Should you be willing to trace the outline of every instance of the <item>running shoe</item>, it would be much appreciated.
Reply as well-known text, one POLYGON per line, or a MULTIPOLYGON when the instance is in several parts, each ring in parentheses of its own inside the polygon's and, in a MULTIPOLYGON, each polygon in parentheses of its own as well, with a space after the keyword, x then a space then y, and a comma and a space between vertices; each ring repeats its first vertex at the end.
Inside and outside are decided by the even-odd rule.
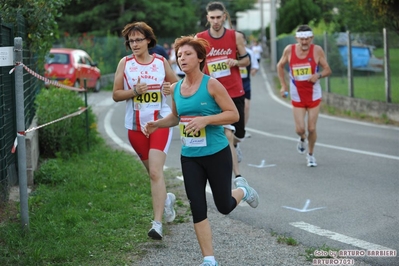
POLYGON ((176 214, 175 213, 174 206, 176 199, 175 195, 172 193, 167 193, 167 197, 170 199, 170 203, 169 205, 165 205, 164 212, 164 218, 166 222, 173 222, 175 218, 176 214))
POLYGON ((152 228, 149 230, 148 235, 150 237, 155 240, 162 240, 162 223, 156 222, 157 221, 152 221, 152 228))
POLYGON ((216 263, 214 264, 211 262, 207 260, 206 260, 199 266, 218 266, 219 265, 218 262, 214 262, 216 263))
POLYGON ((300 137, 297 144, 297 150, 300 154, 304 154, 306 151, 307 147, 307 143, 306 139, 303 141, 302 142, 300 137))
POLYGON ((237 155, 237 160, 239 164, 242 160, 243 158, 242 152, 239 146, 239 145, 238 143, 236 147, 235 147, 237 155))
POLYGON ((310 167, 316 167, 317 165, 315 157, 312 155, 307 154, 307 166, 310 167))
POLYGON ((239 177, 234 180, 234 184, 236 188, 243 187, 246 189, 247 193, 247 195, 242 199, 246 202, 253 208, 255 208, 257 207, 259 202, 259 198, 258 194, 255 189, 254 189, 248 185, 248 183, 245 178, 241 177, 239 177))

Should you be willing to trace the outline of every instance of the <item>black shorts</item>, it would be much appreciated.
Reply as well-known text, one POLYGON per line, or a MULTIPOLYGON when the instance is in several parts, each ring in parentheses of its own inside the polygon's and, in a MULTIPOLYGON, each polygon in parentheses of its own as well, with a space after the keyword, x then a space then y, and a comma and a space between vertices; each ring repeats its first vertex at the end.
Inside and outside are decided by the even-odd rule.
POLYGON ((232 197, 231 182, 232 157, 229 145, 215 154, 199 157, 186 157, 181 154, 181 166, 184 178, 184 184, 187 197, 189 200, 194 223, 199 223, 207 218, 206 184, 209 182, 212 192, 215 204, 219 212, 225 215, 229 214, 237 205, 236 200, 232 197))
POLYGON ((250 90, 246 90, 245 93, 245 99, 251 100, 251 90, 249 89, 250 90))
POLYGON ((244 115, 245 107, 245 95, 235 98, 232 98, 233 102, 234 102, 239 114, 239 121, 235 122, 237 123, 232 124, 235 128, 234 136, 239 139, 244 139, 245 135, 245 113, 244 115))

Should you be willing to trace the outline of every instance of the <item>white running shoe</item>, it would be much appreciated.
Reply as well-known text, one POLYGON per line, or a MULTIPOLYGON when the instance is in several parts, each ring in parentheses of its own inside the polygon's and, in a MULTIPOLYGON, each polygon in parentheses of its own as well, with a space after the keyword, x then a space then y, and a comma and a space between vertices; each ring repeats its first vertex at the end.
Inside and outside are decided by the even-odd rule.
POLYGON ((307 166, 310 167, 316 167, 317 165, 315 157, 312 155, 307 154, 307 166))
POLYGON ((248 183, 245 178, 241 177, 239 177, 234 180, 234 184, 236 188, 242 187, 246 189, 247 193, 247 195, 242 199, 245 201, 253 208, 255 208, 258 206, 259 202, 259 198, 258 194, 255 189, 254 189, 248 185, 248 183))
POLYGON ((150 237, 155 240, 162 240, 162 223, 156 222, 157 221, 152 221, 152 228, 149 230, 148 235, 150 237))
POLYGON ((306 152, 307 146, 307 141, 306 139, 303 141, 302 142, 300 137, 297 144, 297 150, 300 154, 304 154, 306 152))
POLYGON ((207 260, 206 260, 199 266, 218 266, 219 265, 218 262, 214 262, 216 263, 214 264, 211 262, 207 260))
POLYGON ((170 203, 169 205, 165 205, 164 212, 164 218, 166 222, 173 222, 175 218, 176 214, 175 213, 174 206, 176 199, 175 195, 172 193, 167 193, 167 197, 170 199, 170 203))

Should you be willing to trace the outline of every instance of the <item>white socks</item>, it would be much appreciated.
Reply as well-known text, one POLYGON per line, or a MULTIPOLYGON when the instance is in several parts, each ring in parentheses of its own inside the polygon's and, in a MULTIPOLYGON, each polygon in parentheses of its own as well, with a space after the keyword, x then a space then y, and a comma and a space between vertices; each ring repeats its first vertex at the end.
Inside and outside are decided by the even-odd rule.
POLYGON ((216 263, 216 261, 214 256, 206 256, 204 257, 204 261, 206 261, 212 263, 214 266, 216 263))
POLYGON ((248 193, 245 187, 239 187, 237 188, 242 190, 244 194, 243 199, 245 199, 248 193))

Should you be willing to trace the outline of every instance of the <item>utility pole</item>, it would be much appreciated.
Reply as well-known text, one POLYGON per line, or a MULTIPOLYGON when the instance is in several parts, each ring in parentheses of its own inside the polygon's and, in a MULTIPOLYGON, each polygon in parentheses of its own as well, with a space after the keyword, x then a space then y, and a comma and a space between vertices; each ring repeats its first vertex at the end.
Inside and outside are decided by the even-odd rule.
MULTIPOLYGON (((25 114, 24 99, 23 66, 20 64, 15 67, 15 87, 16 109, 17 132, 17 137, 18 173, 19 179, 20 201, 20 208, 22 228, 26 234, 29 230, 29 222, 28 199, 27 177, 26 156, 26 150, 25 137, 24 133, 26 129, 25 126, 25 114)), ((15 63, 21 63, 23 59, 23 43, 21 37, 14 38, 15 63)))
POLYGON ((261 42, 263 45, 264 47, 264 43, 265 33, 264 16, 264 9, 263 4, 264 0, 259 0, 260 2, 260 9, 261 25, 261 42))
POLYGON ((276 71, 277 58, 276 39, 276 0, 270 0, 270 20, 271 18, 270 25, 270 44, 271 52, 270 56, 271 60, 271 69, 272 71, 276 71))

